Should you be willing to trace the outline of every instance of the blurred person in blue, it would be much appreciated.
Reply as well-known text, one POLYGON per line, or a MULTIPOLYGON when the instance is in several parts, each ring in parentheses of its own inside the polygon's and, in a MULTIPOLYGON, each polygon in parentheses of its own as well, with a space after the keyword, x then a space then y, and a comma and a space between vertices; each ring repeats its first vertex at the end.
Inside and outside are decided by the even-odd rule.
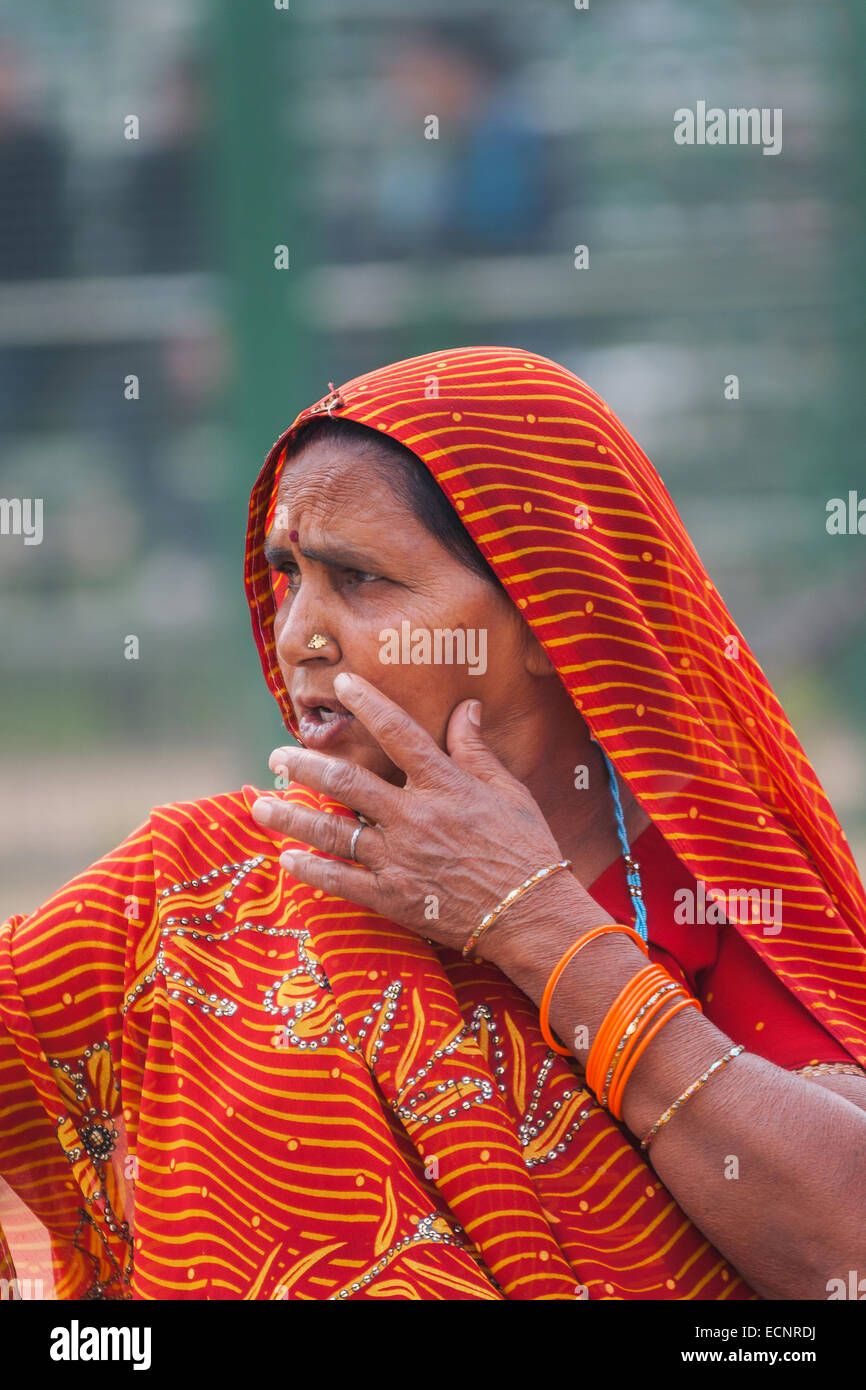
POLYGON ((517 68, 502 40, 480 25, 453 24, 409 31, 401 44, 389 47, 381 75, 386 106, 392 113, 391 129, 401 131, 399 140, 382 142, 379 165, 371 174, 374 222, 369 231, 370 245, 358 245, 357 228, 345 239, 354 243, 355 256, 470 255, 529 252, 542 247, 556 199, 546 136, 538 130, 519 87, 517 68))

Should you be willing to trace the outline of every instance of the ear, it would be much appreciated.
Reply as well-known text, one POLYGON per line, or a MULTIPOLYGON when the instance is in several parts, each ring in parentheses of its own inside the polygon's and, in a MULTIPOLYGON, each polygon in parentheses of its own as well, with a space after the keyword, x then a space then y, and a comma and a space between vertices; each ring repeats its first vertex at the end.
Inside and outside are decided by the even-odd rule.
POLYGON ((521 618, 525 669, 531 676, 542 677, 555 674, 555 668, 543 647, 526 622, 521 618))

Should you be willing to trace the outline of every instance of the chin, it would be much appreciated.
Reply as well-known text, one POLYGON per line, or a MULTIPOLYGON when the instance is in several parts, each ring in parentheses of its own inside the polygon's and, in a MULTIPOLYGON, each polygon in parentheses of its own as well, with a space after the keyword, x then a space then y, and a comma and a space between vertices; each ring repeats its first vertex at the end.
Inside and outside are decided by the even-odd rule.
POLYGON ((358 763, 384 781, 392 785, 403 786, 406 780, 406 775, 404 771, 388 761, 383 762, 380 758, 367 759, 362 757, 351 758, 350 754, 348 760, 358 763))
POLYGON ((350 746, 344 749, 335 749, 325 755, 334 758, 339 758, 371 772, 382 780, 391 784, 402 785, 406 779, 406 774, 387 759, 383 759, 381 750, 377 746, 373 748, 354 748, 350 746))

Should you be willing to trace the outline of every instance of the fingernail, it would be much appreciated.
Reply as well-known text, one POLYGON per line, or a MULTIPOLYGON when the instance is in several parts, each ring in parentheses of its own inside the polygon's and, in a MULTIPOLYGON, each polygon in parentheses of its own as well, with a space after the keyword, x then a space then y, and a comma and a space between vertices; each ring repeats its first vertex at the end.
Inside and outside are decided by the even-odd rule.
POLYGON ((268 798, 258 798, 254 803, 251 809, 254 816, 259 822, 266 824, 270 822, 272 814, 273 800, 268 798))
POLYGON ((285 760, 286 748, 276 748, 271 753, 269 757, 268 764, 269 768, 274 772, 285 771, 285 760))
POLYGON ((285 851, 279 857, 279 863, 286 871, 291 872, 293 871, 296 863, 295 857, 291 852, 285 851))
POLYGON ((349 673, 344 672, 338 674, 334 680, 334 687, 337 693, 341 695, 356 696, 360 695, 360 687, 354 679, 349 673))
POLYGON ((467 716, 472 723, 480 727, 481 721, 481 703, 477 700, 472 700, 467 708, 467 716))

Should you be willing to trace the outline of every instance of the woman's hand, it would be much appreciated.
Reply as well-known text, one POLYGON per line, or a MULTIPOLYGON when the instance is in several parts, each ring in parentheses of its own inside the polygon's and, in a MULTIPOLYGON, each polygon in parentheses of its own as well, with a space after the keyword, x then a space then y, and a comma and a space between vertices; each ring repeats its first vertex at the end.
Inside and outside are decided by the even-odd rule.
MULTIPOLYGON (((350 859, 350 843, 358 822, 269 798, 260 798, 251 809, 257 822, 338 858, 295 851, 280 856, 283 867, 302 881, 370 909, 458 951, 484 916, 533 872, 564 858, 538 805, 525 786, 512 776, 487 746, 480 730, 478 701, 462 701, 451 714, 446 734, 447 753, 401 708, 363 678, 339 674, 333 685, 340 699, 373 735, 384 752, 406 775, 405 787, 395 787, 357 764, 295 746, 280 747, 271 755, 270 768, 361 813, 376 824, 362 826, 355 845, 356 866, 350 859)), ((512 922, 524 903, 547 891, 543 880, 502 913, 512 922)), ((496 920, 479 942, 479 954, 500 929, 496 920)), ((575 892, 584 892, 574 878, 559 871, 553 881, 568 877, 575 892)))

